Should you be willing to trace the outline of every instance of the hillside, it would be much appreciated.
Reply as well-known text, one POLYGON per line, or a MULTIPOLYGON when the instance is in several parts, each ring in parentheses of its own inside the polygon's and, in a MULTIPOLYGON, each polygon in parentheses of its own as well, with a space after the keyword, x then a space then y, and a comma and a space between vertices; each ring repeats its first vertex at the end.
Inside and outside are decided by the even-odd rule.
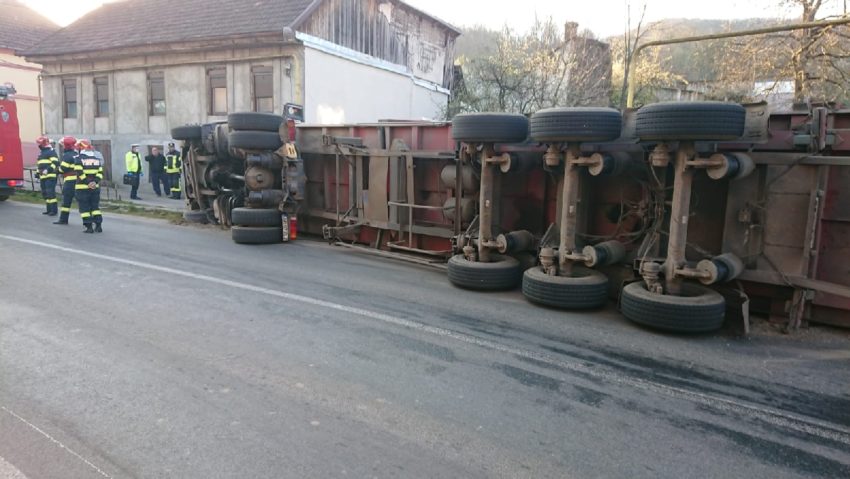
MULTIPOLYGON (((667 19, 650 24, 645 28, 646 32, 645 41, 745 30, 764 27, 781 23, 778 19, 756 18, 729 21, 723 20, 680 19, 667 19)), ((659 47, 659 54, 664 68, 690 80, 709 80, 713 78, 714 72, 713 63, 714 49, 723 48, 723 41, 681 44, 659 47)), ((463 34, 458 38, 455 49, 456 58, 478 58, 491 55, 501 32, 480 26, 471 27, 462 27, 463 34)), ((622 42, 622 35, 603 39, 601 40, 610 43, 622 42)))

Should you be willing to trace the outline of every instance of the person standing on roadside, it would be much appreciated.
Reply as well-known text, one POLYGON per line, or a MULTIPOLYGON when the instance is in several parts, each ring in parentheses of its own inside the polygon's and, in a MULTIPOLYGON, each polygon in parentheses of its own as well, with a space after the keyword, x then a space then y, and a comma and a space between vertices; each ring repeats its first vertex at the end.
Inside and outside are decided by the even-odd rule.
POLYGON ((96 156, 91 144, 88 140, 79 140, 78 145, 79 151, 78 162, 75 168, 78 174, 75 189, 81 217, 85 227, 84 233, 102 233, 102 214, 99 207, 100 199, 100 183, 103 178, 103 162, 96 156))
POLYGON ((125 155, 125 164, 127 173, 130 175, 131 194, 130 199, 141 200, 138 196, 138 190, 142 173, 142 165, 140 155, 138 151, 140 145, 136 144, 133 144, 130 151, 125 155))
POLYGON ((146 156, 145 160, 149 165, 149 172, 154 192, 157 197, 161 197, 163 190, 167 195, 170 189, 168 176, 166 174, 166 157, 160 152, 159 148, 155 147, 151 149, 151 154, 146 156), (160 182, 162 185, 162 191, 160 188, 160 182))
POLYGON ((175 148, 175 144, 173 142, 168 144, 169 150, 166 155, 166 163, 165 170, 168 177, 168 182, 170 185, 170 193, 172 199, 181 199, 181 193, 180 180, 182 167, 181 152, 175 148))
POLYGON ((63 152, 58 172, 63 176, 62 201, 59 220, 53 223, 59 225, 67 225, 71 207, 75 194, 75 189, 77 174, 75 167, 78 161, 77 158, 78 154, 76 150, 77 146, 77 140, 73 137, 69 136, 65 136, 62 141, 63 152))
POLYGON ((46 211, 41 214, 50 216, 54 216, 58 214, 58 202, 56 195, 57 169, 59 164, 59 160, 56 151, 51 147, 50 139, 44 136, 39 136, 36 141, 40 151, 36 164, 37 170, 37 178, 39 179, 42 196, 45 199, 46 211))

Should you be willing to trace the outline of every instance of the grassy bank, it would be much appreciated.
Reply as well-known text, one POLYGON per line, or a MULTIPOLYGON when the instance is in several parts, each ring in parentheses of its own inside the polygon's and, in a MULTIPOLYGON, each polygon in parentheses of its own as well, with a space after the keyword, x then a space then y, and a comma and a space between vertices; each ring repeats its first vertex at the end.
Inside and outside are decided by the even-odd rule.
MULTIPOLYGON (((125 201, 117 200, 101 200, 101 210, 107 212, 149 218, 163 219, 176 224, 183 222, 183 218, 181 213, 157 208, 146 207, 125 201)), ((15 201, 24 203, 43 204, 44 201, 39 192, 29 191, 17 191, 14 195, 10 197, 10 201, 15 201)), ((76 207, 76 201, 73 206, 76 207)))

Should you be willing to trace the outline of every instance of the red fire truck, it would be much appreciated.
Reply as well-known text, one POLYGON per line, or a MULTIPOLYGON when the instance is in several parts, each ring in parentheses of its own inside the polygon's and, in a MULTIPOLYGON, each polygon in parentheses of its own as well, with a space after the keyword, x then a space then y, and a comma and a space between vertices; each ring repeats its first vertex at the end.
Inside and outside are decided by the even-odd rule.
POLYGON ((11 84, 0 85, 0 201, 4 201, 12 195, 16 188, 23 185, 23 159, 16 105, 13 96, 16 91, 11 84))

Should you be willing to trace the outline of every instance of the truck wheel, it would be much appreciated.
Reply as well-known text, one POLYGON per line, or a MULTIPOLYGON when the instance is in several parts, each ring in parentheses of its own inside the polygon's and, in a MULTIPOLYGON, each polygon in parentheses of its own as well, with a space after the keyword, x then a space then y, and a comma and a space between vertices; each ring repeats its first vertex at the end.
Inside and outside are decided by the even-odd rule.
POLYGON ((491 255, 492 261, 487 263, 469 261, 462 255, 456 255, 448 260, 448 277, 450 282, 456 286, 467 289, 487 291, 509 290, 515 288, 519 282, 521 270, 519 263, 516 259, 509 256, 497 255, 491 255))
POLYGON ((700 285, 689 283, 683 284, 683 295, 679 296, 658 294, 648 291, 644 282, 640 281, 628 284, 622 291, 621 310, 626 318, 634 322, 660 330, 683 333, 696 333, 714 331, 722 326, 725 314, 725 299, 715 291, 700 285))
POLYGON ((232 131, 228 136, 228 143, 230 148, 254 150, 278 150, 283 144, 278 133, 265 131, 232 131))
POLYGON ((603 274, 595 270, 576 266, 573 270, 573 276, 548 276, 541 267, 536 267, 526 270, 523 276, 522 290, 525 297, 533 303, 563 309, 588 309, 600 307, 606 303, 608 290, 608 278, 603 274))
POLYGON ((528 121, 525 116, 516 114, 496 113, 470 113, 456 115, 452 121, 452 136, 456 141, 473 142, 487 142, 516 143, 525 141, 528 134, 528 121))
POLYGON ((281 213, 276 209, 235 208, 231 212, 231 220, 233 225, 240 226, 266 226, 281 227, 281 213))
POLYGON ((231 229, 232 239, 235 243, 244 244, 273 244, 282 242, 282 229, 280 226, 276 227, 259 227, 233 226, 231 229))
POLYGON ((538 111, 530 119, 530 136, 534 141, 546 143, 560 142, 611 141, 620 137, 622 126, 622 116, 619 111, 609 108, 576 107, 572 108, 549 108, 538 111))
POLYGON ((183 126, 176 127, 171 130, 171 135, 173 139, 183 141, 193 140, 200 139, 202 135, 201 129, 201 125, 185 125, 183 126))
POLYGON ((188 210, 183 212, 183 217, 186 221, 190 223, 205 224, 209 222, 206 212, 197 210, 188 210))
POLYGON ((274 132, 277 133, 281 124, 285 121, 282 116, 268 113, 249 113, 232 113, 228 115, 227 120, 230 129, 239 131, 250 130, 274 132))
POLYGON ((640 140, 649 141, 678 140, 734 140, 743 136, 746 114, 745 110, 740 104, 717 102, 670 102, 652 104, 640 108, 636 115, 636 135, 640 140))
POLYGON ((275 176, 271 169, 257 166, 250 166, 246 171, 244 175, 246 187, 251 191, 260 191, 274 188, 275 176))

